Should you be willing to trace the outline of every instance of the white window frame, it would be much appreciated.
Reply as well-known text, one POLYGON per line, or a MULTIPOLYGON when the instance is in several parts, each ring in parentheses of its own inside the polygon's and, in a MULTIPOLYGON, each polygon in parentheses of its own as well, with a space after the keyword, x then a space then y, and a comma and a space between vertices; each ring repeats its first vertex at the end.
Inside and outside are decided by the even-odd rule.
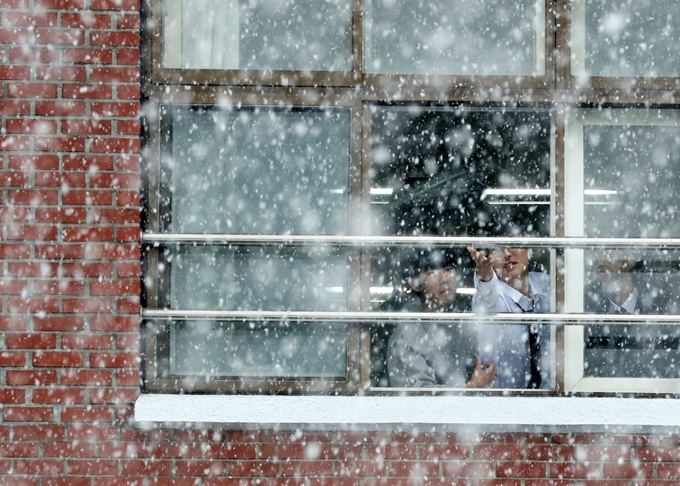
MULTIPOLYGON (((589 125, 612 126, 680 126, 680 110, 672 109, 667 110, 644 108, 609 108, 605 109, 575 108, 566 112, 564 187, 566 211, 564 217, 565 237, 584 237, 584 149, 583 145, 584 128, 589 125)), ((614 378, 584 377, 584 326, 571 326, 565 326, 565 361, 564 384, 566 392, 638 393, 673 394, 680 393, 680 379, 658 378, 614 378)), ((564 253, 565 266, 568 270, 565 274, 565 290, 564 313, 582 313, 584 309, 585 258, 583 249, 566 249, 564 253)))

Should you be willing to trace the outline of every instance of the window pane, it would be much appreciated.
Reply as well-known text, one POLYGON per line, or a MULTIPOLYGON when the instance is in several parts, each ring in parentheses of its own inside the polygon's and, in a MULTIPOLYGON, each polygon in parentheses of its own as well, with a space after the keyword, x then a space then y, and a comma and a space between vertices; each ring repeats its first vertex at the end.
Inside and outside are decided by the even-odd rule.
POLYGON ((202 378, 241 379, 268 378, 291 379, 311 378, 343 380, 347 375, 347 326, 343 324, 306 324, 241 322, 237 323, 198 321, 188 321, 181 323, 175 323, 171 329, 170 360, 170 371, 174 375, 202 378))
POLYGON ((348 109, 280 109, 260 107, 224 110, 183 107, 166 107, 167 112, 171 114, 171 128, 164 138, 170 140, 170 153, 163 166, 166 183, 166 194, 171 199, 162 217, 165 231, 179 233, 312 234, 345 234, 348 222, 347 212, 350 148, 350 115, 348 109))
POLYGON ((677 48, 680 43, 680 32, 677 27, 677 23, 680 18, 680 4, 675 0, 582 0, 573 2, 572 35, 574 42, 572 73, 576 75, 651 77, 672 77, 680 75, 680 59, 677 55, 677 48))
POLYGON ((373 234, 462 236, 491 234, 513 236, 511 228, 501 228, 499 222, 509 220, 520 223, 525 230, 537 235, 550 235, 551 155, 552 111, 542 109, 464 108, 439 108, 416 106, 383 106, 374 108, 372 119, 372 151, 371 224, 373 234))
POLYGON ((351 71, 352 36, 352 3, 348 0, 164 0, 164 41, 163 64, 165 68, 208 69, 338 71, 351 71))
MULTIPOLYGON (((583 188, 576 206, 577 186, 567 186, 567 195, 573 198, 566 206, 576 208, 568 215, 567 234, 577 235, 579 220, 578 205, 582 208, 582 234, 588 237, 617 238, 676 238, 680 236, 679 210, 677 190, 680 154, 680 125, 676 112, 668 110, 619 110, 580 110, 572 122, 567 147, 573 149, 582 147, 583 188)), ((610 314, 680 314, 680 255, 675 250, 646 250, 632 248, 616 250, 571 251, 566 269, 582 264, 583 277, 580 295, 567 295, 567 305, 582 300, 584 312, 610 314)), ((649 324, 629 326, 585 326, 579 341, 583 344, 583 377, 680 378, 680 329, 676 326, 657 326, 651 317, 649 324)), ((578 156, 567 153, 567 181, 578 182, 578 156)), ((574 280, 573 293, 579 283, 578 272, 569 272, 566 277, 574 280)))
POLYGON ((459 0, 448 1, 400 0, 367 0, 366 4, 365 39, 365 72, 375 74, 489 75, 541 75, 544 70, 544 2, 532 0, 477 0, 472 9, 470 2, 459 0))
POLYGON ((347 299, 348 275, 346 251, 337 251, 325 248, 297 247, 279 249, 267 247, 241 247, 237 249, 207 246, 203 247, 183 247, 178 250, 166 250, 165 260, 171 275, 170 301, 165 306, 178 309, 255 310, 339 311, 347 310, 347 299))

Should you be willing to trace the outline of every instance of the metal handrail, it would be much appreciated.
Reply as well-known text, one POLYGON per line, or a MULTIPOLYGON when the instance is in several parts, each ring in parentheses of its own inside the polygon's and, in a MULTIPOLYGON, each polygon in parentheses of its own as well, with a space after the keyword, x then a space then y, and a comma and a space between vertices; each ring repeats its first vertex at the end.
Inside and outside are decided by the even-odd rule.
POLYGON ((246 311, 142 309, 142 318, 152 320, 193 320, 272 321, 318 323, 326 323, 330 321, 337 323, 364 324, 395 324, 407 322, 432 323, 452 322, 469 325, 482 323, 497 324, 544 324, 553 326, 572 325, 607 325, 614 326, 637 325, 680 325, 680 315, 599 314, 513 313, 484 314, 480 313, 433 313, 411 312, 365 312, 343 311, 331 312, 303 311, 246 311))
POLYGON ((680 238, 598 238, 576 237, 448 237, 380 236, 299 235, 243 235, 221 234, 165 234, 148 232, 142 234, 141 242, 148 245, 168 243, 198 244, 241 245, 251 244, 272 246, 281 245, 328 245, 350 247, 461 247, 467 246, 545 248, 586 249, 680 249, 680 238))

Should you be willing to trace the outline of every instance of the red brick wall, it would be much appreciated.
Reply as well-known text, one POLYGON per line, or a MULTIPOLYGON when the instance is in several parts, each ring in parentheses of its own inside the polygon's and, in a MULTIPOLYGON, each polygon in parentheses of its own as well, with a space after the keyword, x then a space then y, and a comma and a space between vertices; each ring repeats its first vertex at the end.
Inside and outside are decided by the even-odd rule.
POLYGON ((135 430, 132 423, 132 405, 139 391, 139 251, 140 125, 140 0, 0 0, 1 165, 0 312, 0 484, 37 486, 131 484, 218 485, 267 484, 354 484, 567 485, 668 485, 680 482, 680 450, 677 437, 578 435, 494 435, 312 434, 230 431, 135 430))

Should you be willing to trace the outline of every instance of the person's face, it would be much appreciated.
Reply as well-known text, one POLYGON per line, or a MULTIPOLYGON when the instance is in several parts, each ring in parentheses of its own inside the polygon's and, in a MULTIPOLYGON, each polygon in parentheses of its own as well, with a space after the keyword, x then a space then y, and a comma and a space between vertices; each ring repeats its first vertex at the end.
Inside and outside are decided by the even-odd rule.
POLYGON ((420 274, 417 285, 412 285, 415 290, 421 293, 421 298, 425 300, 428 307, 442 309, 449 307, 455 300, 458 283, 458 274, 456 270, 452 265, 437 269, 430 269, 420 274))
POLYGON ((493 250, 491 254, 492 258, 492 265, 496 273, 500 279, 507 282, 513 279, 517 279, 523 277, 528 274, 529 263, 530 259, 530 249, 526 248, 503 248, 493 250))

